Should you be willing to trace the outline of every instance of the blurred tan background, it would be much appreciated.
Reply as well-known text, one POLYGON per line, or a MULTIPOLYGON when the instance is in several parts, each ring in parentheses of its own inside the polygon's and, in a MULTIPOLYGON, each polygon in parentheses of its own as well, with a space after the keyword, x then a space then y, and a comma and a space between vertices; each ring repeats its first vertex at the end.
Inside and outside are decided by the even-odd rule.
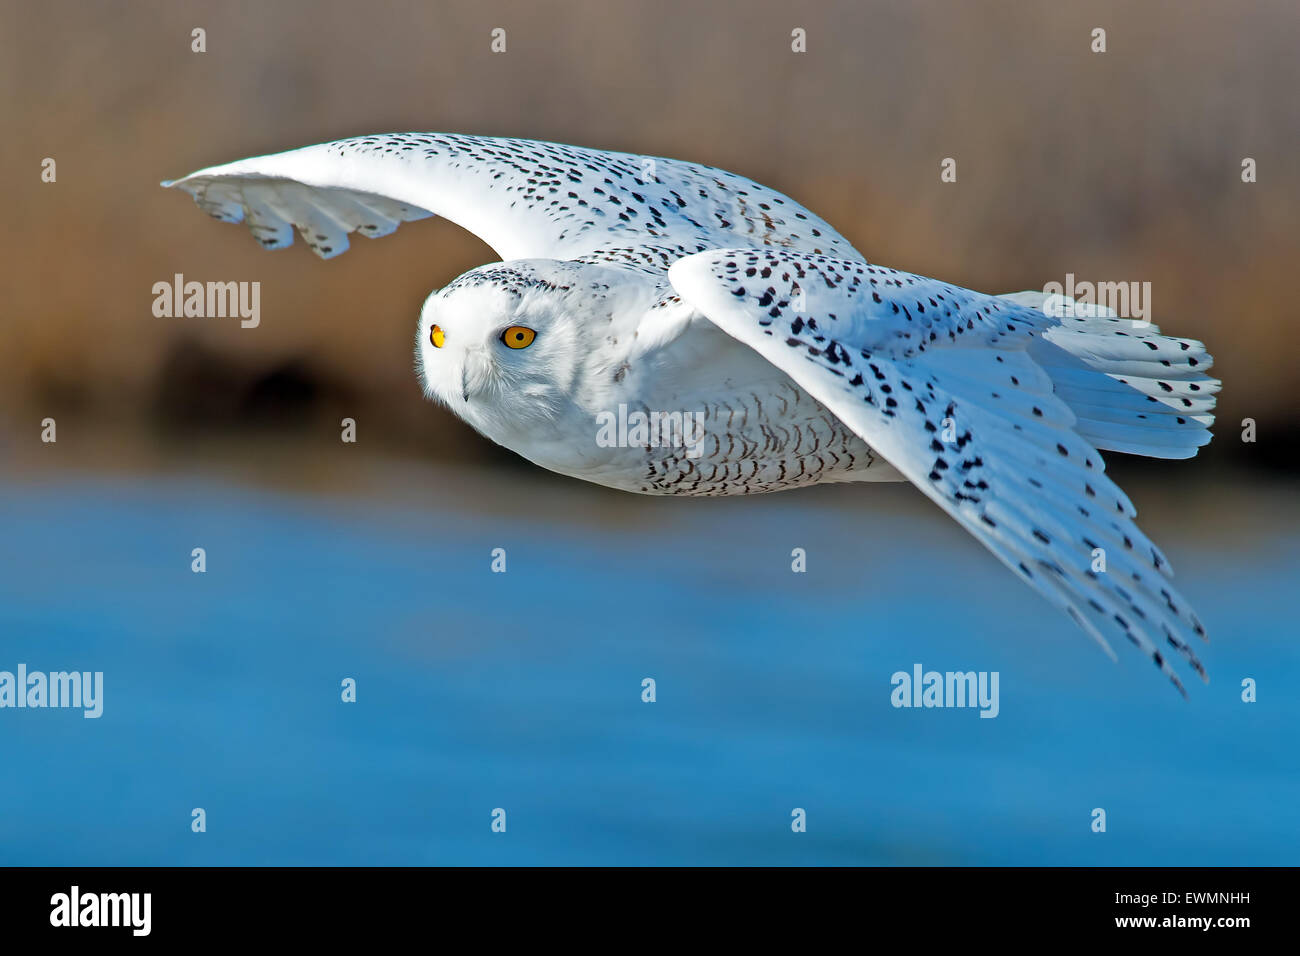
POLYGON ((158 182, 210 164, 366 132, 429 130, 527 137, 687 159, 728 168, 788 193, 831 221, 871 260, 995 293, 1036 287, 1073 273, 1081 279, 1152 282, 1153 318, 1166 333, 1205 339, 1225 381, 1212 463, 1291 469, 1295 444, 1300 172, 1300 9, 1293 0, 1062 3, 924 2, 450 2, 101 3, 5 0, 0 6, 0 70, 4 91, 5 260, 0 301, 0 431, 11 451, 30 445, 42 416, 60 417, 60 445, 130 433, 154 440, 233 432, 277 436, 336 426, 341 414, 361 422, 362 447, 454 458, 497 454, 422 396, 412 372, 412 336, 421 299, 462 271, 496 257, 481 242, 442 219, 417 223, 323 263, 301 245, 268 254, 242 228, 216 223, 158 182), (261 327, 242 330, 236 320, 154 318, 152 285, 178 272, 197 280, 261 280, 261 327), (1239 421, 1258 419, 1259 442, 1242 444, 1239 421), (490 30, 507 29, 507 53, 490 52, 490 30), (940 161, 957 159, 957 183, 940 183, 940 161), (1092 28, 1106 28, 1108 52, 1090 52, 1092 28), (807 30, 807 53, 790 52, 792 28, 807 30), (1242 158, 1257 160, 1258 183, 1241 182, 1242 158), (42 158, 57 160, 57 183, 40 181, 42 158), (206 29, 207 53, 191 53, 192 28, 206 29))

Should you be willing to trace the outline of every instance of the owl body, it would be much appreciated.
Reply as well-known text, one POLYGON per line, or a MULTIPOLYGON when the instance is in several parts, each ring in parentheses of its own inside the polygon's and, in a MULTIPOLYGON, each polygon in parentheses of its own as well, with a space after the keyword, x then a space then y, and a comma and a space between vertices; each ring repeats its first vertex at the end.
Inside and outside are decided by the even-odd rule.
POLYGON ((587 263, 529 260, 493 264, 468 272, 426 300, 417 337, 417 364, 426 392, 487 437, 548 470, 630 492, 654 495, 713 496, 772 492, 831 482, 904 479, 900 474, 787 374, 723 332, 678 298, 663 279, 587 263), (510 328, 525 328, 534 334, 518 373, 500 362, 513 358, 501 340, 510 328), (525 368, 539 362, 557 374, 532 382, 525 368))

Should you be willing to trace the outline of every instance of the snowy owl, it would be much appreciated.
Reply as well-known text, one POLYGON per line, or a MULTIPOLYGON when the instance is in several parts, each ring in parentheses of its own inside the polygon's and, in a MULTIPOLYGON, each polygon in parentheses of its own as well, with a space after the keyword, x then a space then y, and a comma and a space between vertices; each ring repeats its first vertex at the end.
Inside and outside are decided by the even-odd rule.
POLYGON ((1164 458, 1188 458, 1207 442, 1219 382, 1205 374, 1212 361, 1201 342, 1163 336, 1156 327, 1107 314, 1044 308, 1045 294, 988 295, 867 262, 829 223, 780 193, 730 172, 687 162, 523 140, 408 132, 357 137, 203 169, 173 183, 216 219, 245 223, 264 248, 288 246, 295 226, 316 255, 328 259, 348 249, 348 235, 385 236, 403 222, 440 214, 479 235, 505 260, 473 269, 427 297, 419 318, 415 358, 424 390, 487 437, 551 471, 627 491, 659 495, 755 494, 829 482, 910 481, 971 533, 1016 575, 1066 612, 1112 656, 1111 639, 1130 640, 1183 691, 1168 658, 1176 652, 1205 680, 1190 637, 1206 633, 1188 604, 1171 586, 1169 561, 1136 526, 1130 499, 1105 476, 1099 449, 1164 458))

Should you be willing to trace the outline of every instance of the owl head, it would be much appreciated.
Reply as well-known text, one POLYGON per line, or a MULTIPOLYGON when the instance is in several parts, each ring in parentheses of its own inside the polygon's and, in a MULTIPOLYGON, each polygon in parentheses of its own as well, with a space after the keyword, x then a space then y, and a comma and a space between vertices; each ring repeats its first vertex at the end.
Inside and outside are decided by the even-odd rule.
POLYGON ((517 448, 521 438, 537 439, 564 417, 580 414, 574 406, 574 396, 581 394, 584 359, 592 353, 591 338, 603 331, 601 321, 591 321, 593 301, 600 303, 600 282, 582 264, 552 260, 518 260, 475 268, 428 296, 421 310, 416 346, 416 368, 426 395, 444 405, 494 441, 517 448))

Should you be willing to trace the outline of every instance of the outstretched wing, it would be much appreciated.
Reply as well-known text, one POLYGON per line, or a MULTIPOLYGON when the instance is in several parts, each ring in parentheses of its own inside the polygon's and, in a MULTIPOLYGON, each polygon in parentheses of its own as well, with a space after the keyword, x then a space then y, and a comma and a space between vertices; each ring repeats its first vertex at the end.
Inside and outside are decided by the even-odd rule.
POLYGON ((1190 646, 1190 634, 1205 635, 1192 610, 1170 585, 1168 561, 1134 524, 1135 510, 1125 494, 1106 477, 1100 453, 1074 431, 1075 413, 1054 393, 1052 380, 1026 349, 1053 322, 1039 310, 927 279, 860 262, 766 250, 744 249, 690 255, 668 272, 674 288, 722 330, 760 353, 828 408, 1035 589, 1065 610, 1111 654, 1109 639, 1126 638, 1146 652, 1181 691, 1183 687, 1165 657, 1166 646, 1183 655, 1204 679, 1204 671, 1190 646))
POLYGON ((245 222, 262 245, 275 249, 290 244, 295 226, 316 254, 326 259, 346 251, 351 232, 373 237, 390 233, 402 222, 439 214, 474 232, 504 258, 578 258, 617 263, 661 273, 680 255, 741 244, 858 258, 850 244, 821 219, 783 195, 733 173, 685 162, 533 141, 431 133, 402 133, 358 137, 210 167, 164 185, 188 191, 204 211, 225 222, 245 222))

